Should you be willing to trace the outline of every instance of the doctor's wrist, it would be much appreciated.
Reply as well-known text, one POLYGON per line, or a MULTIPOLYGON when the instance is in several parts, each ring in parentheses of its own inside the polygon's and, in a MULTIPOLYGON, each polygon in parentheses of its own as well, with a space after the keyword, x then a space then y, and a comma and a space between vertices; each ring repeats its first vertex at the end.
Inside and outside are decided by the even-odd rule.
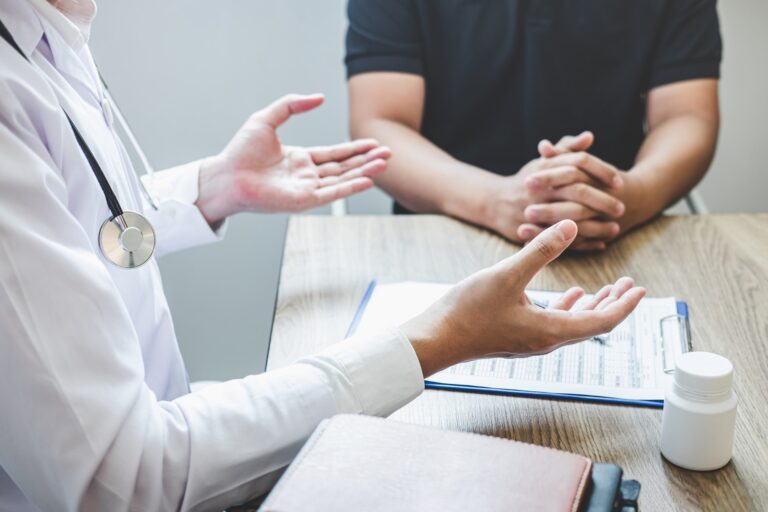
POLYGON ((218 225, 228 217, 240 211, 238 207, 239 202, 236 193, 236 188, 232 173, 227 171, 227 167, 217 155, 201 160, 199 171, 199 191, 198 198, 195 204, 208 223, 213 227, 218 225))
POLYGON ((423 376, 426 378, 442 370, 459 363, 480 356, 470 343, 465 342, 472 337, 462 327, 460 322, 455 322, 451 309, 452 301, 445 299, 434 304, 426 311, 404 323, 399 328, 410 342, 416 354, 422 369, 423 376))

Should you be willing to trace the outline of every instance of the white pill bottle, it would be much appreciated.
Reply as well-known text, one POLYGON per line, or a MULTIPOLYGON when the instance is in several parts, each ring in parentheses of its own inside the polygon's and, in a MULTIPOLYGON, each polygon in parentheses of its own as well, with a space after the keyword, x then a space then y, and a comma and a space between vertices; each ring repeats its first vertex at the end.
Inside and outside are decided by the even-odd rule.
POLYGON ((690 352, 680 356, 676 362, 674 377, 666 392, 662 421, 661 452, 669 462, 686 469, 704 471, 719 469, 728 463, 732 455, 737 403, 732 387, 733 379, 733 366, 729 360, 719 355, 705 352, 690 352))

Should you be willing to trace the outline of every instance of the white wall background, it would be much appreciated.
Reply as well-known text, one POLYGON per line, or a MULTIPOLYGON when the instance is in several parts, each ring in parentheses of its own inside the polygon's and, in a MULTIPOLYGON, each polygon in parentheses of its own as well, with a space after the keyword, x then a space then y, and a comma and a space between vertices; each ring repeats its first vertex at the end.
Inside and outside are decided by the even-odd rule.
MULTIPOLYGON (((325 92, 328 103, 319 111, 294 120, 280 132, 287 143, 309 145, 332 143, 347 138, 347 110, 342 59, 346 0, 154 0, 101 0, 91 46, 111 88, 154 166, 161 168, 218 152, 249 113, 287 92, 325 92)), ((226 379, 264 370, 286 223, 285 216, 242 215, 233 219, 225 242, 163 258, 161 266, 182 349, 193 379, 226 379)), ((720 8, 725 44, 722 90, 723 128, 716 162, 701 188, 707 204, 713 212, 768 211, 768 144, 764 128, 768 115, 768 37, 768 0, 722 0, 720 8)), ((350 201, 352 213, 387 212, 388 200, 376 191, 350 201)))

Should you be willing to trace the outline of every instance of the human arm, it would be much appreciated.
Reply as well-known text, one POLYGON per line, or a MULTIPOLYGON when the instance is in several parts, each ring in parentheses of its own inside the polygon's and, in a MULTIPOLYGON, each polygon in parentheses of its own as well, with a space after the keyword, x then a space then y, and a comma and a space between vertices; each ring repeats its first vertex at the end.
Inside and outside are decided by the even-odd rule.
MULTIPOLYGON (((140 343, 122 297, 95 248, 92 236, 71 212, 71 187, 62 176, 43 141, 54 141, 65 147, 78 148, 62 112, 53 103, 35 117, 60 121, 44 125, 45 136, 16 109, 0 122, 0 150, 5 157, 0 168, 0 330, 0 397, 4 420, 0 435, 0 467, 40 510, 178 510, 221 509, 266 491, 320 420, 340 412, 386 415, 419 393, 423 386, 420 369, 408 341, 396 331, 347 342, 282 370, 225 383, 174 400, 160 401, 144 382, 144 362, 140 343)), ((145 280, 146 272, 132 277, 145 280)))
POLYGON ((686 195, 703 178, 714 156, 719 129, 718 82, 713 79, 699 79, 664 85, 649 92, 647 103, 648 133, 640 149, 633 167, 626 175, 627 187, 618 194, 627 203, 627 212, 620 222, 623 232, 647 221, 686 195))
MULTIPOLYGON (((653 217, 689 192, 706 172, 715 150, 719 125, 718 84, 722 49, 716 0, 680 0, 669 3, 659 18, 659 27, 653 52, 650 56, 646 100, 646 118, 647 134, 631 168, 625 175, 628 185, 614 195, 627 201, 627 211, 620 223, 621 232, 625 232, 653 217)), ((546 221, 538 223, 543 227, 561 218, 545 212, 546 221)), ((528 238, 534 236, 542 229, 528 224, 528 238)), ((607 239, 589 241, 597 248, 604 248, 607 239)), ((544 147, 545 157, 553 149, 544 147)))
POLYGON ((722 46, 716 0, 681 0, 668 5, 657 36, 655 52, 652 56, 647 87, 646 106, 647 136, 628 175, 637 183, 627 187, 628 200, 635 205, 641 205, 644 198, 649 204, 645 208, 638 206, 629 207, 622 228, 624 232, 656 215, 689 192, 706 173, 715 152, 719 126, 718 82, 722 57, 722 46))
MULTIPOLYGON (((456 158, 422 135, 422 118, 424 114, 429 63, 425 61, 424 35, 422 31, 424 10, 410 0, 351 0, 348 4, 349 28, 346 41, 351 133, 357 137, 374 137, 393 148, 394 155, 386 174, 376 177, 377 184, 405 207, 417 212, 443 213, 493 230, 514 241, 520 241, 517 231, 526 205, 550 198, 551 194, 531 194, 524 184, 525 176, 538 168, 547 168, 549 162, 537 159, 520 169, 509 169, 510 177, 500 176, 456 158)), ((615 208, 619 202, 607 195, 598 198, 588 189, 585 200, 594 200, 596 209, 615 208)), ((586 174, 610 187, 615 174, 608 177, 599 170, 590 176, 591 166, 586 174)), ((569 162, 557 163, 563 172, 576 171, 569 162)), ((474 126, 462 124, 457 130, 472 131, 474 126)), ((587 181, 584 175, 576 180, 587 181)))
MULTIPOLYGON (((159 400, 144 382, 144 361, 139 340, 121 295, 94 248, 91 236, 71 212, 70 188, 51 157, 43 140, 74 148, 78 147, 57 104, 39 105, 38 118, 59 120, 44 125, 45 136, 14 106, 0 121, 0 144, 5 164, 0 167, 0 350, 0 397, 5 419, 0 436, 0 465, 33 504, 42 510, 221 509, 267 491, 316 425, 323 419, 341 412, 387 415, 417 395, 423 387, 423 371, 431 371, 448 362, 496 350, 468 337, 468 345, 453 353, 450 342, 455 340, 445 319, 435 318, 438 330, 447 336, 429 335, 429 328, 414 332, 414 345, 398 329, 344 342, 281 370, 222 383, 172 400, 159 400), (419 345, 420 359, 412 347, 419 345)), ((526 348, 515 338, 508 349, 517 353, 526 348)), ((458 293, 470 303, 476 291, 458 293)), ((573 332, 562 332, 562 340, 573 338, 573 332)), ((552 344, 551 332, 544 339, 552 344)))
POLYGON ((376 184, 409 209, 424 213, 442 213, 481 225, 486 225, 486 207, 488 195, 501 180, 498 176, 482 169, 457 160, 421 135, 420 130, 425 98, 425 85, 423 77, 414 74, 379 72, 356 75, 349 79, 350 126, 352 137, 373 137, 396 149, 390 161, 387 173, 376 177, 376 184))
MULTIPOLYGON (((572 224, 562 236, 552 231, 524 252, 460 284, 446 299, 402 328, 412 340, 397 331, 349 340, 282 370, 219 384, 171 401, 159 401, 143 382, 143 360, 130 319, 108 274, 90 246, 86 233, 66 208, 66 189, 52 162, 44 160, 44 148, 34 151, 1 127, 0 146, 10 160, 22 165, 3 168, 0 258, 4 270, 0 284, 0 399, 7 417, 0 438, 0 459, 3 467, 32 502, 43 509, 80 510, 174 509, 189 510, 222 508, 268 491, 281 468, 288 464, 311 431, 322 419, 343 412, 387 415, 417 395, 423 387, 422 377, 450 364, 503 351, 517 355, 551 350, 561 343, 608 330, 633 308, 641 291, 614 290, 619 300, 595 313, 542 312, 526 303, 522 290, 535 271, 558 254, 573 236, 572 224), (482 325, 487 328, 465 331, 466 320, 489 305, 495 305, 482 325), (496 329, 507 334, 488 343, 496 329), (40 420, 41 408, 53 421, 40 420), (542 331, 541 319, 552 328, 542 331), (509 307, 500 307, 502 297, 509 307)), ((579 296, 571 291, 569 303, 579 296)))
MULTIPOLYGON (((649 92, 647 100, 647 118, 648 132, 632 168, 623 174, 624 186, 611 193, 626 206, 626 212, 614 221, 621 229, 613 229, 602 236, 590 236, 578 241, 580 247, 588 250, 605 248, 605 243, 651 219, 683 197, 699 182, 706 172, 714 155, 719 127, 718 82, 712 78, 679 82, 658 87, 649 92)), ((537 204, 526 210, 526 223, 520 228, 526 240, 532 239, 545 227, 568 217, 568 207, 590 213, 576 201, 566 206, 561 203, 537 204)), ((543 157, 553 158, 568 153, 569 149, 562 142, 552 145, 545 141, 540 147, 543 157)), ((585 217, 586 222, 607 224, 598 213, 585 217)))
POLYGON ((356 75, 349 79, 351 132, 356 137, 374 137, 394 149, 387 172, 374 178, 379 186, 408 208, 418 212, 446 214, 493 230, 514 241, 520 241, 519 225, 525 221, 524 211, 528 205, 557 198, 579 197, 589 205, 590 211, 598 211, 605 215, 620 215, 623 211, 620 201, 594 187, 594 183, 604 183, 608 189, 621 188, 621 180, 616 169, 600 165, 588 155, 582 163, 579 156, 564 155, 555 159, 535 159, 513 176, 503 177, 455 159, 422 136, 419 131, 424 104, 424 78, 412 74, 375 72, 356 75), (528 187, 526 179, 541 171, 559 182, 558 189, 528 187))

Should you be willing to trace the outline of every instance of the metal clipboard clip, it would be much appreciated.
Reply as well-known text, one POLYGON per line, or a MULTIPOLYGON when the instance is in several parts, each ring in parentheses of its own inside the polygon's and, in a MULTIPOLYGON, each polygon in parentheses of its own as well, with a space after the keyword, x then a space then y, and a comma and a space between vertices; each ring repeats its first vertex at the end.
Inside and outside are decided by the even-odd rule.
POLYGON ((659 323, 662 352, 662 359, 664 366, 663 373, 670 374, 674 373, 674 351, 667 349, 667 342, 664 336, 665 329, 665 325, 673 321, 677 323, 680 335, 679 340, 681 352, 686 353, 693 350, 691 339, 690 330, 689 317, 678 314, 674 314, 660 318, 659 323), (672 358, 672 361, 667 360, 672 358))

